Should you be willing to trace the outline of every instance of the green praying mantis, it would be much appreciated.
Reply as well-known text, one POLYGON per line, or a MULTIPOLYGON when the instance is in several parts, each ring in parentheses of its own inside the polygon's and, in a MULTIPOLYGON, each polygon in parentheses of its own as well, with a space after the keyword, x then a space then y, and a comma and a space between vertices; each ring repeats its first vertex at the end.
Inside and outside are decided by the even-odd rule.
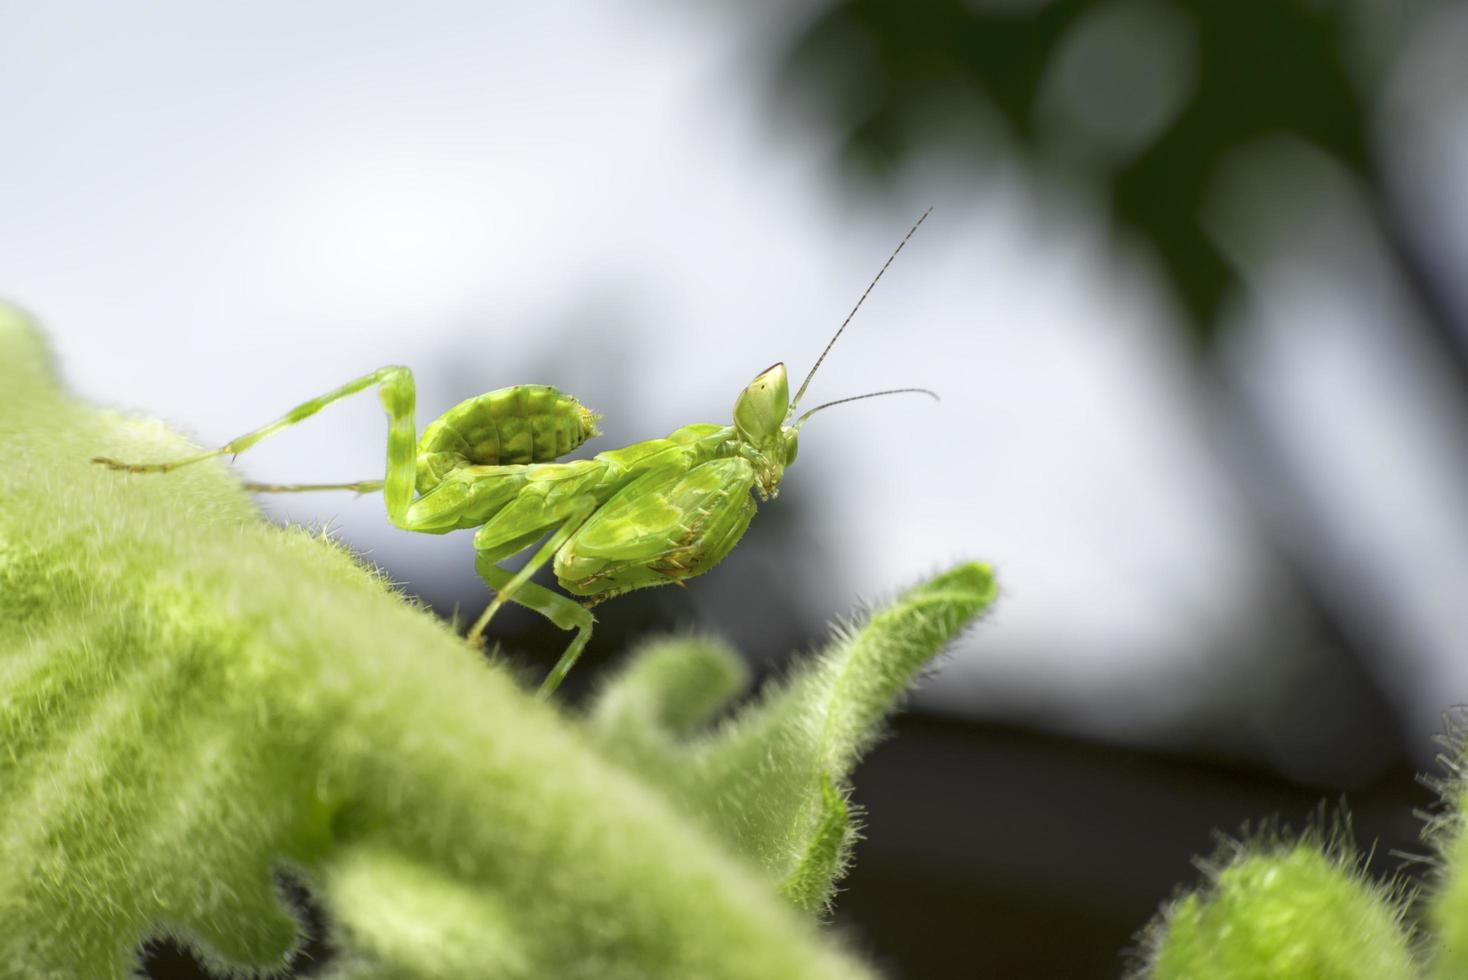
POLYGON ((553 462, 595 436, 597 415, 571 396, 545 385, 515 385, 462 401, 416 434, 414 379, 406 366, 386 366, 301 404, 273 422, 198 455, 166 462, 129 463, 98 456, 92 462, 134 473, 163 473, 219 456, 239 454, 264 439, 353 394, 376 386, 389 420, 385 479, 336 484, 244 484, 254 492, 298 492, 322 490, 383 491, 388 518, 401 529, 432 534, 475 527, 476 572, 496 593, 467 636, 477 646, 495 613, 507 602, 519 603, 575 635, 538 690, 548 697, 572 668, 593 633, 592 605, 636 589, 684 582, 715 567, 737 545, 757 510, 751 492, 764 502, 776 498, 786 470, 796 460, 799 429, 813 414, 837 404, 898 393, 937 394, 922 388, 890 389, 827 402, 797 416, 798 406, 817 370, 888 267, 932 210, 914 223, 833 336, 791 400, 785 364, 779 362, 758 374, 736 398, 732 425, 694 423, 652 439, 576 461, 553 462), (576 602, 530 580, 549 560, 560 586, 583 601, 576 602), (501 568, 499 563, 540 543, 518 572, 501 568))

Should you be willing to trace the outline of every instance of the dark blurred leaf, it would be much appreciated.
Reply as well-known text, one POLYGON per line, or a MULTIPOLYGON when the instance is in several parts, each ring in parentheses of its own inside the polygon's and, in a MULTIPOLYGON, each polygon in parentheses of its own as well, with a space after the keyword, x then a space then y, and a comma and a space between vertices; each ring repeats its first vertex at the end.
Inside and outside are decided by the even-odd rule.
POLYGON ((1314 144, 1360 175, 1369 171, 1362 95, 1348 73, 1346 26, 1332 5, 1283 0, 1067 0, 1024 4, 969 0, 841 0, 803 27, 784 56, 781 95, 802 95, 841 137, 846 165, 865 176, 884 177, 916 150, 958 143, 982 163, 1011 144, 1047 177, 1077 185, 1108 206, 1115 220, 1148 242, 1178 290, 1200 343, 1211 339, 1220 305, 1235 275, 1203 230, 1202 213, 1213 180, 1232 155, 1274 135, 1289 134, 1314 144))

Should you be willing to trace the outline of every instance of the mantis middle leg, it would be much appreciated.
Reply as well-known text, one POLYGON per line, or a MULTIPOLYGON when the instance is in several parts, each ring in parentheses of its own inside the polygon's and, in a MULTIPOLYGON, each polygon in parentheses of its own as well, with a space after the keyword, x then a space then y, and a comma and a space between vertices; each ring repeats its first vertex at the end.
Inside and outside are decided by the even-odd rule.
POLYGON ((594 496, 584 495, 566 501, 559 526, 543 543, 519 571, 514 573, 499 567, 496 562, 519 550, 519 540, 497 548, 479 549, 476 559, 476 572, 497 594, 469 631, 468 640, 477 644, 493 616, 504 603, 512 601, 538 612, 562 629, 576 629, 577 633, 539 689, 538 694, 543 697, 552 694, 579 657, 591 635, 594 619, 588 610, 574 601, 535 584, 529 580, 586 521, 598 506, 594 496))
MULTIPOLYGON (((532 582, 525 582, 515 593, 511 601, 537 612, 563 630, 577 630, 576 634, 538 690, 538 696, 547 697, 554 692, 581 654, 591 636, 595 620, 590 611, 577 602, 532 582)), ((476 559, 476 569, 483 580, 497 590, 507 585, 513 574, 481 556, 476 559)))
POLYGON ((258 486, 263 490, 274 492, 333 488, 373 490, 383 488, 389 518, 402 527, 416 485, 416 458, 415 387, 410 369, 402 366, 387 366, 351 381, 328 393, 300 404, 273 422, 237 437, 219 447, 191 457, 158 463, 131 464, 104 457, 95 457, 92 461, 116 469, 139 473, 163 472, 224 455, 237 455, 270 435, 312 416, 328 405, 373 386, 380 386, 379 397, 388 415, 387 468, 384 480, 345 485, 297 486, 258 486))

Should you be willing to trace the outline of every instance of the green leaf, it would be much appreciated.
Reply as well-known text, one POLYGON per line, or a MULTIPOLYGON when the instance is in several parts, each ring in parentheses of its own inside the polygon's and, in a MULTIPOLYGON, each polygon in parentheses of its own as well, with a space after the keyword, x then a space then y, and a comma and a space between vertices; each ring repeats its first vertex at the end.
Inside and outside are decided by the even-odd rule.
POLYGON ((357 939, 355 950, 335 971, 341 977, 390 976, 430 980, 456 980, 467 977, 491 977, 501 980, 536 977, 532 965, 534 958, 524 946, 529 937, 516 933, 515 919, 492 893, 457 880, 393 851, 364 846, 345 851, 334 863, 323 890, 329 904, 343 917, 341 926, 357 939), (424 949, 434 950, 431 956, 423 957, 424 949))
POLYGON ((673 736, 690 732, 737 689, 738 677, 730 673, 730 654, 706 641, 684 640, 649 648, 606 688, 592 708, 588 722, 604 750, 655 782, 769 876, 801 908, 823 910, 845 865, 855 833, 846 800, 850 774, 861 755, 878 737, 883 722, 921 673, 967 624, 993 604, 997 588, 988 566, 966 563, 910 590, 859 627, 846 629, 819 655, 800 665, 785 682, 769 685, 755 700, 711 731, 680 740, 673 736), (689 697, 681 708, 670 703, 689 697))
POLYGON ((880 734, 881 724, 922 671, 972 619, 989 607, 997 592, 988 567, 970 563, 944 573, 902 595, 890 606, 875 613, 862 628, 844 631, 825 651, 795 671, 786 682, 771 686, 758 701, 736 716, 699 749, 695 795, 741 852, 751 854, 782 879, 798 869, 829 818, 822 787, 828 782, 844 795, 855 763, 880 734))
POLYGON ((821 805, 819 815, 809 835, 805 851, 780 887, 780 891, 797 907, 813 912, 822 912, 828 908, 835 883, 843 875, 848 859, 848 852, 854 830, 851 825, 850 808, 843 794, 837 790, 829 778, 823 778, 821 784, 821 805))
POLYGON ((603 685, 592 704, 585 722, 605 752, 639 764, 653 775, 680 745, 748 686, 748 668, 728 645, 706 636, 661 637, 638 648, 621 671, 603 685))

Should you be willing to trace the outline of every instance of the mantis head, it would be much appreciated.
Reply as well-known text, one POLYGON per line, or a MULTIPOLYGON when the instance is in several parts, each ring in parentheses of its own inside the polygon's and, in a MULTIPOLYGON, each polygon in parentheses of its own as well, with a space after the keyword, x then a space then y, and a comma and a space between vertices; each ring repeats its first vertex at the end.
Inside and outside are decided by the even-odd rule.
POLYGON ((797 440, 796 427, 786 424, 790 414, 788 379, 785 364, 777 363, 759 374, 738 396, 734 409, 734 424, 743 454, 755 465, 759 494, 766 499, 776 497, 785 468, 792 464, 797 454, 797 440))
POLYGON ((794 418, 798 406, 815 374, 862 304, 900 251, 931 212, 930 207, 908 231, 826 346, 803 381, 793 400, 789 396, 788 378, 784 362, 777 363, 760 373, 738 396, 734 409, 734 421, 740 453, 756 467, 756 491, 764 500, 776 497, 785 469, 794 462, 798 449, 798 430, 808 418, 820 411, 838 404, 898 393, 921 393, 937 399, 935 392, 921 388, 904 388, 873 392, 827 402, 794 418))

